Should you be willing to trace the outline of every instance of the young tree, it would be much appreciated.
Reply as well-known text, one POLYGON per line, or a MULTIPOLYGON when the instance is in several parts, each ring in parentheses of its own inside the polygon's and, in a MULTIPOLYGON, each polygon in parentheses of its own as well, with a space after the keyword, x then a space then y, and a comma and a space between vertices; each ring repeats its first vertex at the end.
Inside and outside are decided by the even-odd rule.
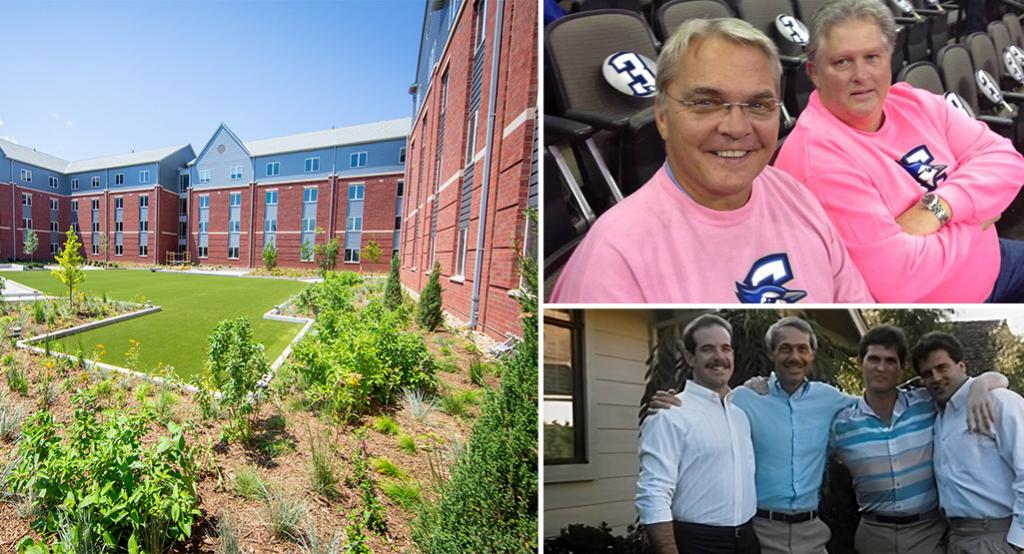
POLYGON ((379 262, 382 257, 383 253, 376 241, 370 240, 367 244, 362 253, 362 259, 370 264, 375 264, 379 262))
POLYGON ((23 253, 30 256, 30 260, 34 262, 34 253, 38 246, 38 235, 33 229, 29 228, 25 232, 24 236, 23 253))
POLYGON ((427 283, 422 290, 417 308, 417 321, 422 328, 431 331, 442 325, 443 321, 442 302, 442 289, 439 281, 440 271, 440 267, 439 262, 435 262, 433 269, 427 283))
POLYGON ((385 305, 388 309, 393 310, 397 309, 402 303, 402 295, 399 274, 399 260, 397 255, 392 257, 391 268, 385 288, 385 305))
POLYGON ((209 347, 207 365, 211 382, 222 395, 221 401, 228 411, 231 421, 226 432, 229 438, 236 438, 244 442, 250 437, 250 417, 255 411, 255 403, 263 375, 267 372, 268 365, 264 355, 264 347, 254 339, 251 327, 244 317, 220 321, 208 338, 209 347))
POLYGON ((325 243, 315 244, 314 249, 316 260, 322 274, 335 270, 340 245, 337 238, 333 238, 325 243))
POLYGON ((267 271, 272 271, 276 268, 277 262, 277 251, 276 246, 272 243, 268 243, 264 246, 262 257, 264 265, 267 271))
POLYGON ((103 255, 105 260, 107 260, 110 246, 110 238, 108 233, 100 233, 98 237, 98 242, 100 251, 103 255))
POLYGON ((51 274, 62 282, 69 289, 69 307, 70 313, 74 313, 73 301, 75 287, 83 282, 85 278, 85 273, 81 268, 84 261, 80 251, 81 245, 72 225, 68 230, 66 241, 62 250, 56 258, 59 267, 51 270, 51 274))

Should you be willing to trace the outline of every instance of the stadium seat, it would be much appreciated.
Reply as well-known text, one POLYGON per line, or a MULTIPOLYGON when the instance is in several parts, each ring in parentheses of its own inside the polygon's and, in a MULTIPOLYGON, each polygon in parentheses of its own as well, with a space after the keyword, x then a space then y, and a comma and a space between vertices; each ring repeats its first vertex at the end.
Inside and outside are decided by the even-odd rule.
MULTIPOLYGON (((887 4, 892 12, 897 23, 904 28, 906 35, 904 51, 906 63, 911 63, 928 59, 929 53, 929 21, 918 14, 912 9, 907 13, 892 0, 888 0, 887 4)), ((893 69, 898 72, 898 67, 893 69)))
POLYGON ((976 32, 967 37, 967 43, 975 69, 983 69, 995 78, 1000 87, 1001 92, 1008 102, 1019 104, 1024 103, 1024 94, 1017 92, 1013 92, 1002 85, 1016 82, 1008 75, 1002 60, 1002 54, 997 52, 990 36, 986 33, 976 32))
POLYGON ((1019 18, 1013 14, 1005 14, 1002 19, 1003 23, 1007 26, 1014 44, 1021 48, 1024 48, 1024 30, 1021 25, 1019 18))
POLYGON ((921 89, 940 95, 945 94, 945 87, 943 83, 937 66, 929 61, 920 61, 908 65, 901 70, 898 75, 896 80, 899 82, 906 82, 915 87, 921 89))
POLYGON ((778 47, 784 72, 783 81, 784 85, 783 94, 784 107, 789 115, 796 117, 805 106, 813 89, 813 85, 806 73, 806 55, 805 48, 783 37, 776 27, 776 16, 786 15, 796 18, 796 12, 788 0, 737 0, 738 16, 774 40, 778 47))
POLYGON ((975 79, 975 69, 968 48, 961 44, 950 44, 940 49, 937 55, 937 63, 947 90, 955 92, 968 102, 977 119, 988 124, 991 129, 999 134, 1012 140, 1019 150, 1020 144, 1018 137, 1022 135, 1018 131, 1021 127, 1021 118, 1019 114, 1019 110, 1015 113, 1002 109, 996 110, 989 107, 983 110, 979 102, 979 93, 975 79))
POLYGON ((672 0, 661 5, 655 12, 653 24, 657 35, 663 42, 667 40, 674 30, 685 21, 697 18, 723 18, 734 17, 732 10, 722 0, 672 0))
POLYGON ((640 14, 622 10, 595 10, 568 15, 553 22, 545 29, 545 51, 551 71, 552 82, 546 86, 555 86, 557 105, 548 107, 549 113, 593 126, 597 131, 593 137, 598 157, 606 163, 623 193, 628 194, 643 184, 657 171, 664 159, 664 146, 655 124, 653 97, 639 98, 619 92, 604 80, 601 67, 610 55, 620 52, 634 52, 656 61, 658 55, 654 35, 640 14))

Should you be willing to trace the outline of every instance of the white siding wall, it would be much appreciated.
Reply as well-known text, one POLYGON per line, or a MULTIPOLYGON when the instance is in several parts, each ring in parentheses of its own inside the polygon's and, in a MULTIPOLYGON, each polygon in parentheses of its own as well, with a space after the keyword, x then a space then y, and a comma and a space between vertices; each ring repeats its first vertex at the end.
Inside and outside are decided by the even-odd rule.
POLYGON ((587 310, 584 321, 584 334, 589 464, 545 466, 544 499, 544 536, 553 536, 572 522, 596 526, 605 521, 620 535, 636 518, 633 500, 638 473, 637 445, 639 429, 637 415, 645 384, 644 377, 651 339, 649 311, 601 310, 587 310))

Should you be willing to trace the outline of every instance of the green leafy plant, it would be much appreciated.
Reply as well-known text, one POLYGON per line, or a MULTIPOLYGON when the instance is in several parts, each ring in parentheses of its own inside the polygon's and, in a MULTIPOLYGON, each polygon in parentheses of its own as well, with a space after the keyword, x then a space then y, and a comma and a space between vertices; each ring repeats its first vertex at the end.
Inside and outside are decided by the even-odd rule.
POLYGON ((440 275, 440 263, 435 261, 434 265, 427 283, 422 290, 420 296, 416 314, 416 320, 420 327, 431 332, 443 324, 442 297, 442 291, 439 279, 440 275))
POLYGON ((232 482, 232 488, 235 494, 249 500, 266 498, 268 486, 259 473, 254 470, 248 468, 244 468, 237 471, 233 477, 232 482))
MULTIPOLYGON (((335 269, 340 248, 340 244, 337 238, 333 238, 328 241, 316 244, 313 248, 316 261, 321 273, 324 274, 335 269)), ((317 228, 316 233, 323 233, 323 229, 317 228)))
POLYGON ((222 321, 216 325, 208 340, 209 344, 207 367, 214 387, 222 393, 221 403, 226 409, 230 422, 225 432, 227 438, 247 442, 251 434, 251 416, 255 411, 255 404, 259 396, 261 379, 268 369, 262 345, 255 341, 248 321, 244 317, 222 321))
POLYGON ((420 495, 421 487, 418 481, 406 479, 398 480, 389 479, 382 481, 380 487, 381 491, 390 499, 397 504, 406 509, 413 509, 419 506, 421 499, 420 495))
POLYGON ((384 301, 386 307, 391 310, 395 310, 402 306, 403 302, 402 292, 399 273, 399 261, 398 256, 393 256, 391 262, 389 275, 385 286, 384 301))
POLYGON ((13 361, 5 370, 5 374, 6 382, 11 391, 17 392, 20 396, 27 397, 29 394, 29 384, 26 369, 13 361))
POLYGON ((232 517, 229 513, 225 512, 219 519, 218 524, 218 534, 220 538, 220 543, 217 550, 218 554, 241 554, 241 550, 239 542, 239 534, 232 517))
POLYGON ((335 470, 332 453, 330 449, 330 437, 326 434, 314 435, 307 427, 307 435, 309 436, 311 453, 311 481, 315 492, 329 498, 337 496, 338 492, 337 487, 339 479, 335 470))
POLYGON ((374 470, 383 475, 393 477, 403 478, 403 479, 408 477, 407 473, 386 457, 372 457, 369 461, 370 465, 374 470))
POLYGON ((278 259, 278 252, 274 243, 267 243, 264 247, 262 254, 262 258, 265 269, 272 272, 276 268, 278 259))
POLYGON ((471 382, 479 386, 486 386, 485 378, 491 371, 490 365, 477 359, 471 361, 469 372, 471 382))
MULTIPOLYGON (((384 516, 384 509, 376 493, 376 484, 369 472, 368 455, 366 441, 366 431, 361 429, 356 432, 357 446, 352 462, 352 475, 349 484, 358 487, 363 505, 360 526, 381 534, 386 533, 386 522, 384 516)), ((352 541, 351 535, 348 541, 352 541)))

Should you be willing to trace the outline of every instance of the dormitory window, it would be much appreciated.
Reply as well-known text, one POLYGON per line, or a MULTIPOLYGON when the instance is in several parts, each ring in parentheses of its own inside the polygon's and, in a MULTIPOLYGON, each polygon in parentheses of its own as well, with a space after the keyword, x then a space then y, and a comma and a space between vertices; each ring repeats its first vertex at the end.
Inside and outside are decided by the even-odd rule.
POLYGON ((148 207, 149 203, 148 202, 148 196, 144 195, 139 197, 140 205, 142 207, 148 207))
POLYGON ((314 188, 307 188, 303 190, 304 196, 304 203, 317 203, 318 189, 314 188))
POLYGON ((115 249, 115 256, 123 256, 123 235, 124 219, 123 215, 124 197, 115 197, 115 235, 114 239, 115 249))
POLYGON ((49 177, 49 186, 52 188, 58 188, 59 184, 58 178, 56 177, 49 177))
POLYGON ((407 150, 405 146, 400 148, 399 158, 399 162, 401 163, 405 163, 406 159, 406 154, 407 150))
POLYGON ((32 228, 32 219, 30 218, 23 218, 22 224, 23 223, 22 227, 25 229, 29 229, 32 228))
POLYGON ((459 229, 458 238, 458 243, 456 247, 457 256, 456 260, 455 275, 458 276, 464 276, 465 272, 465 266, 468 247, 468 228, 459 229))
POLYGON ((359 262, 360 249, 352 249, 346 248, 344 252, 344 262, 355 263, 359 262))
POLYGON ((55 211, 59 209, 59 201, 56 199, 50 199, 50 210, 55 211))
POLYGON ((229 246, 228 251, 228 258, 231 259, 238 259, 239 257, 239 247, 237 246, 229 246))
POLYGON ((544 420, 544 464, 587 463, 583 398, 582 393, 584 369, 582 365, 582 323, 581 312, 557 310, 544 310, 544 380, 543 384, 544 420))
POLYGON ((31 182, 32 180, 32 174, 31 170, 23 169, 21 169, 20 172, 21 180, 25 182, 31 182))
POLYGON ((347 222, 346 231, 362 231, 362 217, 348 217, 347 222))
POLYGON ((59 243, 55 242, 51 242, 50 245, 50 253, 51 255, 55 255, 59 253, 58 249, 59 243))
POLYGON ((199 170, 199 183, 206 183, 210 182, 211 178, 211 170, 199 170))
POLYGON ((123 185, 124 183, 124 174, 122 173, 117 173, 119 174, 115 174, 115 185, 123 185))
POLYGON ((26 193, 22 193, 22 205, 25 206, 31 206, 32 204, 32 197, 31 195, 26 193))
POLYGON ((72 190, 78 190, 79 186, 79 179, 75 178, 71 180, 71 186, 72 190))
POLYGON ((320 167, 320 157, 314 158, 305 158, 305 172, 308 173, 314 172, 318 172, 320 167))
POLYGON ((265 196, 264 245, 276 244, 277 218, 278 191, 275 190, 271 191, 266 191, 265 196))
POLYGON ((474 7, 475 39, 474 43, 477 50, 481 46, 485 37, 485 26, 486 4, 485 0, 478 0, 474 7))
POLYGON ((52 221, 51 219, 50 226, 50 231, 54 233, 58 232, 58 222, 56 221, 52 221))
POLYGON ((139 173, 139 182, 140 184, 144 184, 149 182, 150 175, 150 171, 148 170, 141 170, 139 173))
POLYGON ((477 135, 477 123, 479 109, 476 109, 472 114, 467 124, 467 141, 465 165, 470 165, 473 161, 475 153, 475 147, 477 135))
POLYGON ((231 180, 240 180, 242 177, 242 166, 232 166, 230 176, 231 180))
POLYGON ((266 164, 266 176, 276 176, 280 174, 280 162, 271 162, 266 164))
POLYGON ((119 209, 123 208, 123 197, 116 197, 115 200, 115 209, 119 209))
POLYGON ((209 219, 209 209, 210 199, 208 194, 199 195, 198 242, 197 246, 198 250, 198 257, 203 258, 208 258, 208 241, 209 219))
POLYGON ((139 256, 147 256, 148 254, 148 244, 144 243, 140 243, 139 246, 139 256))
POLYGON ((94 188, 99 188, 100 186, 100 177, 96 176, 93 176, 91 180, 91 186, 94 188))
POLYGON ((356 152, 351 154, 350 159, 350 167, 355 168, 361 167, 365 167, 367 163, 367 152, 356 152))
POLYGON ((364 185, 350 185, 348 191, 348 200, 362 200, 364 197, 364 185))
POLYGON ((229 202, 229 207, 237 207, 241 205, 241 194, 236 192, 230 193, 229 202))

